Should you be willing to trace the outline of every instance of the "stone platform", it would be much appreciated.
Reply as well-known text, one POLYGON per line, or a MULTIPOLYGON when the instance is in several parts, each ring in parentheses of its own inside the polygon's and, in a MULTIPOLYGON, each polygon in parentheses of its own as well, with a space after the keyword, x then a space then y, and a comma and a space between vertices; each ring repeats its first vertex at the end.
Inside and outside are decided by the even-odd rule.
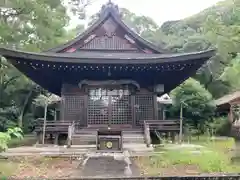
MULTIPOLYGON (((0 155, 5 156, 30 156, 34 155, 49 156, 55 157, 57 156, 61 156, 68 157, 84 155, 94 153, 100 153, 105 154, 101 151, 97 151, 96 149, 96 145, 74 145, 70 147, 72 148, 68 148, 65 146, 44 145, 39 145, 37 146, 29 146, 13 148, 10 148, 5 152, 0 153, 0 155)), ((169 144, 162 147, 160 147, 164 150, 159 152, 154 152, 154 148, 152 147, 147 148, 144 144, 134 143, 127 143, 129 144, 124 144, 123 149, 129 153, 131 157, 138 156, 150 156, 155 154, 162 153, 166 150, 183 150, 185 149, 193 152, 194 153, 201 151, 208 152, 210 151, 203 146, 191 144, 169 144)), ((111 154, 115 154, 114 152, 111 154)))
MULTIPOLYGON (((54 156, 52 157, 59 156, 64 156, 68 157, 76 155, 83 155, 91 153, 95 153, 97 152, 96 147, 96 145, 75 145, 70 147, 72 148, 67 148, 66 146, 42 145, 38 145, 36 146, 26 146, 14 148, 10 148, 5 152, 0 153, 0 155, 5 156, 30 156, 34 155, 49 156, 54 156)), ((152 147, 149 148, 144 145, 131 143, 132 144, 125 144, 124 147, 124 151, 128 151, 131 157, 132 156, 140 156, 146 154, 150 154, 154 151, 152 147)))

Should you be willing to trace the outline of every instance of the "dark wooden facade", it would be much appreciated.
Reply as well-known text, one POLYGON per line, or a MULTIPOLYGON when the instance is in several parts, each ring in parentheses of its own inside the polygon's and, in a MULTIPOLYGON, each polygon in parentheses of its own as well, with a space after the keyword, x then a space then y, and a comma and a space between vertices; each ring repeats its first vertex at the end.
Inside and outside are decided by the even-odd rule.
POLYGON ((113 127, 130 128, 140 127, 144 125, 144 121, 149 120, 158 120, 157 96, 170 91, 192 75, 210 58, 214 55, 214 50, 209 50, 200 52, 173 54, 159 48, 142 38, 130 29, 122 20, 117 6, 110 2, 103 6, 98 20, 84 32, 72 40, 63 45, 46 51, 41 53, 35 53, 25 52, 3 48, 0 48, 0 54, 8 59, 13 65, 38 84, 50 92, 61 96, 61 111, 60 120, 70 122, 75 121, 77 127, 105 127, 109 126, 113 127))
POLYGON ((62 110, 61 119, 62 121, 67 120, 78 122, 79 126, 85 127, 88 126, 99 126, 106 127, 110 126, 113 127, 115 126, 128 128, 131 127, 140 127, 143 123, 144 120, 149 120, 158 119, 157 106, 157 97, 154 93, 144 89, 141 89, 137 92, 127 85, 123 86, 119 85, 112 85, 93 87, 89 86, 89 85, 82 89, 76 86, 70 85, 64 85, 62 92, 62 102, 61 106, 62 110))

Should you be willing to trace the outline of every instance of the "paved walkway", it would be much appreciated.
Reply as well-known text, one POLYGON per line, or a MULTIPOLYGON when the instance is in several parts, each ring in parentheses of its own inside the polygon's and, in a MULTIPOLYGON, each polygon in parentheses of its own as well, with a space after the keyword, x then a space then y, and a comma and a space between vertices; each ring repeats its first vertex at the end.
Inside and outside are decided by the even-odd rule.
POLYGON ((140 176, 140 172, 137 166, 136 165, 131 163, 129 164, 124 160, 117 160, 113 157, 107 156, 103 157, 90 157, 83 168, 82 173, 82 177, 99 177, 103 178, 120 177, 140 176))

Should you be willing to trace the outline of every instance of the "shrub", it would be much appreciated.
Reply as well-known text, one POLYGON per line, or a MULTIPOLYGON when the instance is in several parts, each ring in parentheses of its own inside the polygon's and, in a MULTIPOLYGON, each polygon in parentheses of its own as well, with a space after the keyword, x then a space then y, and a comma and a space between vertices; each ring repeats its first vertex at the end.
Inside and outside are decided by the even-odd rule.
POLYGON ((225 136, 229 136, 231 132, 231 124, 227 117, 217 117, 219 118, 214 118, 212 124, 213 129, 215 130, 215 134, 218 135, 225 136))
POLYGON ((8 132, 0 132, 0 151, 6 150, 8 148, 8 144, 9 142, 12 138, 13 137, 20 139, 24 138, 23 137, 22 134, 22 130, 20 128, 16 127, 17 128, 10 128, 6 131, 8 132))

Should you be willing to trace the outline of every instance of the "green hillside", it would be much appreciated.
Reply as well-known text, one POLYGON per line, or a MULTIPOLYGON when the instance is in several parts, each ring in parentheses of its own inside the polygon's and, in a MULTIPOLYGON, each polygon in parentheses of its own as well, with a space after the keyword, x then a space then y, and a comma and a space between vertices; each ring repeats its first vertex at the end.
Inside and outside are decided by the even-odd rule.
POLYGON ((185 19, 177 21, 169 21, 164 23, 160 28, 162 32, 167 40, 166 48, 174 52, 187 52, 203 50, 210 48, 217 48, 217 54, 208 65, 208 67, 202 69, 196 77, 203 85, 213 93, 216 98, 228 92, 239 88, 240 85, 233 76, 237 76, 240 70, 236 69, 236 59, 238 59, 238 54, 240 47, 240 4, 240 0, 226 0, 220 2, 213 6, 208 8, 201 12, 185 19), (227 73, 231 72, 231 76, 227 73), (234 71, 232 68, 234 65, 234 71), (220 87, 221 91, 218 91, 220 87))

